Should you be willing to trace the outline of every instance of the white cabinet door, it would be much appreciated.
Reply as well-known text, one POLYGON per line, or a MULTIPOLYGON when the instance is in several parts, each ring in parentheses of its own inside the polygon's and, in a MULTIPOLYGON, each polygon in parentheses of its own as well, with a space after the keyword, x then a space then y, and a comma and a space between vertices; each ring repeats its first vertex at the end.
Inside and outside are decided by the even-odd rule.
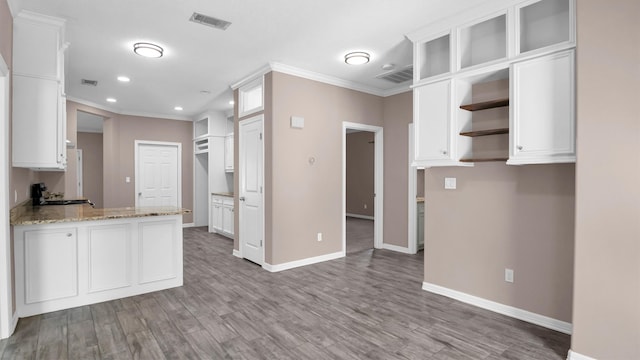
POLYGON ((224 152, 225 158, 224 157, 225 172, 234 172, 234 141, 233 134, 228 134, 225 138, 225 142, 224 152))
POLYGON ((62 41, 61 30, 64 25, 64 21, 55 19, 50 17, 45 18, 35 14, 22 12, 14 20, 14 29, 13 38, 14 50, 13 54, 14 74, 38 76, 44 78, 54 80, 60 80, 59 75, 60 58, 59 50, 61 49, 62 41))
POLYGON ((182 239, 177 233, 182 228, 178 229, 175 221, 150 221, 139 224, 139 236, 138 240, 139 244, 138 254, 139 274, 139 284, 143 284, 158 281, 172 279, 178 277, 181 272, 178 257, 181 253, 182 249, 180 243, 182 239))
POLYGON ((60 90, 58 82, 54 80, 47 80, 25 76, 15 75, 13 79, 13 112, 12 127, 13 145, 12 159, 14 167, 64 169, 65 152, 61 152, 66 134, 63 133, 66 121, 66 114, 60 103, 60 90))
POLYGON ((222 231, 230 236, 233 236, 234 232, 234 214, 233 207, 231 206, 226 206, 222 207, 222 216, 223 222, 222 227, 222 231))
POLYGON ((415 160, 417 165, 426 167, 433 166, 453 165, 452 154, 451 132, 452 118, 451 116, 452 80, 447 80, 422 86, 414 89, 414 115, 415 137, 415 160))
POLYGON ((214 232, 218 233, 222 231, 222 205, 220 201, 216 198, 214 198, 213 200, 212 198, 211 213, 211 226, 214 232))
POLYGON ((88 228, 88 234, 89 270, 88 277, 89 281, 88 288, 88 292, 97 292, 131 286, 132 284, 131 264, 132 248, 130 231, 131 227, 127 224, 114 224, 116 225, 95 226, 88 228))
POLYGON ((24 280, 25 294, 24 303, 28 304, 70 297, 78 295, 77 228, 63 228, 48 230, 33 230, 24 232, 24 237, 18 241, 18 247, 24 246, 17 254, 23 251, 21 259, 16 259, 18 267, 24 260, 24 280))
POLYGON ((563 163, 576 162, 575 145, 575 84, 574 51, 570 50, 513 64, 511 70, 511 98, 514 100, 510 109, 510 156, 507 163, 516 165, 521 164, 563 163))

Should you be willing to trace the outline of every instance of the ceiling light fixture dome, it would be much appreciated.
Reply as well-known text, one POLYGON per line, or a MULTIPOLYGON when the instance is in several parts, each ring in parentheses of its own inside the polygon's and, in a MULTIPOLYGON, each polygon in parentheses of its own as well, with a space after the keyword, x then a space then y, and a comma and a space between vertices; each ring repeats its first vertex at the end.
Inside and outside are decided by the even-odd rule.
POLYGON ((137 54, 145 57, 154 58, 159 58, 163 56, 164 49, 157 45, 150 43, 141 42, 133 44, 134 52, 137 54))
POLYGON ((357 51, 359 52, 352 52, 345 55, 345 63, 352 65, 360 65, 368 63, 370 60, 370 54, 369 54, 365 52, 357 51))

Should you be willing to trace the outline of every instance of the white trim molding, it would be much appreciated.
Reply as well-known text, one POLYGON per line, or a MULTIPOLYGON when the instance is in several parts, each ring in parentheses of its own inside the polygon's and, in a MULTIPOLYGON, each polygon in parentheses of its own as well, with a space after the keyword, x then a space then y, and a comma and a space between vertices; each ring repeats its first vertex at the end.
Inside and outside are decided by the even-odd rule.
POLYGON ((242 253, 239 251, 241 250, 233 249, 233 253, 232 251, 233 256, 240 258, 243 258, 242 253))
POLYGON ((567 360, 597 360, 597 359, 587 356, 580 354, 572 350, 569 350, 567 358, 567 360))
POLYGON ((447 297, 491 311, 527 322, 557 331, 571 335, 572 331, 572 324, 570 323, 555 319, 549 317, 506 305, 482 298, 423 281, 422 289, 429 292, 447 297))
POLYGON ((193 121, 193 119, 185 116, 179 116, 164 114, 144 112, 136 112, 126 111, 96 103, 90 101, 67 95, 67 100, 80 104, 119 115, 132 116, 154 118, 165 119, 169 120, 182 121, 193 121))
MULTIPOLYGON (((291 269, 304 266, 313 264, 345 257, 345 252, 343 251, 333 253, 314 257, 298 260, 274 265, 266 263, 262 266, 265 270, 272 272, 277 272, 291 269)), ((234 252, 235 255, 235 249, 234 252)))
POLYGON ((349 217, 362 219, 371 220, 375 220, 375 217, 373 216, 356 214, 350 213, 346 213, 346 216, 349 217))
POLYGON ((190 228, 195 227, 195 223, 191 222, 193 223, 183 223, 183 228, 190 228))
POLYGON ((412 251, 408 248, 386 243, 383 243, 382 245, 382 249, 398 252, 406 254, 416 254, 416 252, 410 252, 412 251))

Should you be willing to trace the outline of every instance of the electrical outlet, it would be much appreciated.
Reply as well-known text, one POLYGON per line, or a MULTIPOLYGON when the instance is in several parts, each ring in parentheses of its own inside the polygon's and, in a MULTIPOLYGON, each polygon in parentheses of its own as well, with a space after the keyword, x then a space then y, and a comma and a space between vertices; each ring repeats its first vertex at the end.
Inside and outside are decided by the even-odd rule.
POLYGON ((367 204, 364 204, 363 207, 365 209, 367 209, 367 204))
POLYGON ((317 240, 318 242, 322 241, 322 233, 320 232, 318 233, 317 234, 317 240))
POLYGON ((514 270, 506 268, 505 269, 505 281, 511 283, 515 282, 514 281, 514 270))

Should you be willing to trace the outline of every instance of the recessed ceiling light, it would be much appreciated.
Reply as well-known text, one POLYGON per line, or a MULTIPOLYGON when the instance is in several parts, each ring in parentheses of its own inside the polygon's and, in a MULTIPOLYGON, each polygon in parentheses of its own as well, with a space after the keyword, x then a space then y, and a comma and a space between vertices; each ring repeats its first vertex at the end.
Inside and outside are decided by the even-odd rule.
POLYGON ((118 81, 123 82, 129 82, 130 80, 130 78, 126 76, 118 76, 117 79, 118 81))
POLYGON ((149 43, 141 42, 133 45, 135 53, 142 56, 152 58, 159 58, 163 56, 164 49, 157 45, 149 43))
POLYGON ((370 55, 368 53, 364 52, 352 52, 345 55, 345 63, 352 65, 360 65, 368 63, 370 59, 370 55))
POLYGON ((234 105, 235 104, 234 100, 233 100, 229 101, 229 103, 230 105, 234 105))
POLYGON ((391 70, 395 68, 395 64, 394 64, 388 63, 390 64, 384 64, 381 68, 384 70, 391 70))
POLYGON ((117 99, 113 98, 107 98, 106 101, 109 102, 113 103, 117 102, 117 99))
POLYGON ((175 105, 174 110, 178 111, 182 111, 184 109, 180 106, 176 106, 175 105))

